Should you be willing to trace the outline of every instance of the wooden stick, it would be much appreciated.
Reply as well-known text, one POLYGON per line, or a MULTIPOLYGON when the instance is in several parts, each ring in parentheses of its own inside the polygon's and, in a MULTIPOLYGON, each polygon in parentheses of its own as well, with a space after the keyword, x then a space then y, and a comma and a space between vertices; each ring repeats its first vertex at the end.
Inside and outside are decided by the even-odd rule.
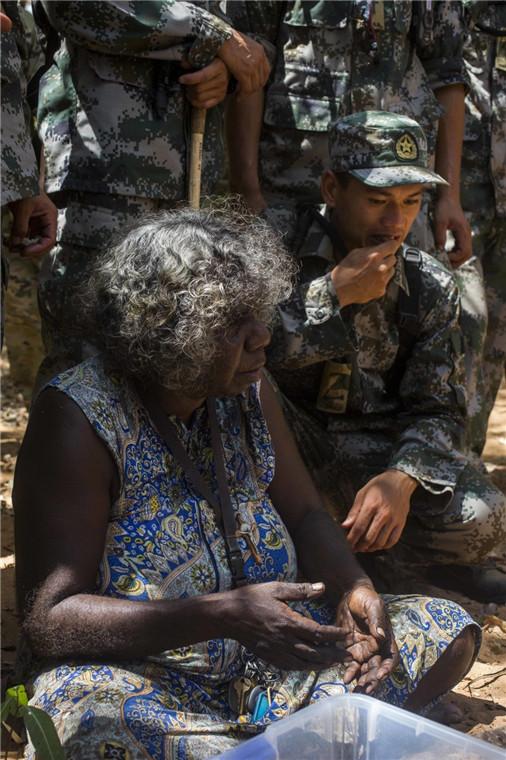
POLYGON ((191 119, 191 148, 190 163, 189 186, 189 202, 191 207, 196 209, 200 208, 201 179, 202 169, 202 160, 203 142, 205 127, 206 113, 206 109, 196 108, 192 108, 191 119))

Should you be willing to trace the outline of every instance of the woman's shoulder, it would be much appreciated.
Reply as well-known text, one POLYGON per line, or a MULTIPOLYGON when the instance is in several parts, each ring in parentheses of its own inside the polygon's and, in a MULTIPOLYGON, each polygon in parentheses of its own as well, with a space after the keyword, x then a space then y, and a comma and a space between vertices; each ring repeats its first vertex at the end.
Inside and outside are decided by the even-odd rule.
POLYGON ((74 401, 81 409, 92 425, 97 429, 116 429, 119 424, 121 428, 132 427, 136 407, 131 386, 128 381, 107 367, 100 355, 96 355, 54 377, 45 387, 55 389, 64 393, 74 401))
POLYGON ((55 376, 45 387, 51 387, 66 393, 71 396, 91 395, 97 398, 105 396, 116 396, 121 394, 124 383, 121 378, 108 369, 100 355, 96 355, 55 376))

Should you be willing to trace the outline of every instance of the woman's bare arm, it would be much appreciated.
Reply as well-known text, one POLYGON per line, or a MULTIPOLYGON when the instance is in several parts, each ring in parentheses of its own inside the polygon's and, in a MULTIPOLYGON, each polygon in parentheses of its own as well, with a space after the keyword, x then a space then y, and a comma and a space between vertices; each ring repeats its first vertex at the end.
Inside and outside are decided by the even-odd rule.
POLYGON ((74 402, 60 392, 50 389, 41 394, 34 406, 24 441, 19 454, 14 488, 18 596, 26 633, 36 654, 50 658, 84 657, 116 659, 139 658, 213 638, 235 638, 265 659, 285 669, 319 669, 342 659, 343 653, 338 644, 339 632, 332 626, 323 626, 293 611, 286 602, 290 600, 303 600, 321 595, 322 587, 300 583, 263 583, 234 590, 182 599, 135 601, 103 596, 94 593, 98 568, 103 553, 111 505, 118 490, 118 476, 111 455, 74 402))
POLYGON ((97 573, 104 547, 111 503, 118 488, 118 476, 111 455, 74 402, 60 392, 50 389, 43 392, 33 407, 26 435, 18 457, 13 496, 16 520, 16 549, 18 602, 32 646, 40 655, 57 656, 92 654, 96 656, 139 657, 220 635, 222 626, 214 613, 218 600, 208 595, 182 600, 133 602, 94 594, 97 573))

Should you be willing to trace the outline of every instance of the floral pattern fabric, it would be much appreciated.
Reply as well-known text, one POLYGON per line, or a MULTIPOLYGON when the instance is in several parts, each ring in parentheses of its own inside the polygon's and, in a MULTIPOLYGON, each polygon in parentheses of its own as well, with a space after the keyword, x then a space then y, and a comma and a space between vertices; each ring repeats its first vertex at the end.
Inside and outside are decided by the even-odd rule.
MULTIPOLYGON (((52 716, 69 758, 73 760, 103 758, 170 760, 195 760, 214 756, 262 730, 265 725, 323 697, 347 692, 341 666, 318 672, 279 672, 272 690, 272 704, 261 720, 254 722, 250 714, 237 715, 228 700, 231 681, 244 673, 248 652, 233 639, 216 639, 164 652, 142 661, 63 663, 40 671, 34 679, 32 704, 42 707, 52 716)), ((97 356, 52 380, 51 386, 67 394, 78 405, 113 456, 120 478, 120 495, 111 510, 104 551, 97 578, 96 594, 137 601, 181 598, 231 589, 231 581, 223 538, 211 507, 197 495, 155 428, 132 386, 106 370, 97 356)), ((268 488, 274 473, 274 456, 268 430, 261 410, 257 385, 240 396, 216 400, 231 497, 239 526, 249 539, 239 539, 249 582, 296 581, 298 571, 294 548, 286 528, 268 497, 268 488)), ((385 597, 402 660, 394 675, 383 684, 378 697, 399 706, 462 629, 474 623, 465 611, 452 602, 416 596, 385 597)), ((217 491, 206 407, 196 411, 190 427, 173 418, 188 454, 217 491)), ((295 605, 299 611, 322 622, 331 622, 334 611, 322 604, 295 605)), ((33 749, 29 745, 26 757, 33 758, 33 749)))

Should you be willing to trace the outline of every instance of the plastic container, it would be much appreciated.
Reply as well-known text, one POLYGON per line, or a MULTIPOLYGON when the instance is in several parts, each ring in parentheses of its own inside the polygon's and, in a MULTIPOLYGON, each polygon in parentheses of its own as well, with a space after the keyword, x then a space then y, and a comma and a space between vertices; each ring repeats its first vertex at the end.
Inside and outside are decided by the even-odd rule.
POLYGON ((505 750, 367 696, 350 694, 323 699, 317 703, 269 726, 264 733, 219 756, 225 760, 506 760, 505 750))

